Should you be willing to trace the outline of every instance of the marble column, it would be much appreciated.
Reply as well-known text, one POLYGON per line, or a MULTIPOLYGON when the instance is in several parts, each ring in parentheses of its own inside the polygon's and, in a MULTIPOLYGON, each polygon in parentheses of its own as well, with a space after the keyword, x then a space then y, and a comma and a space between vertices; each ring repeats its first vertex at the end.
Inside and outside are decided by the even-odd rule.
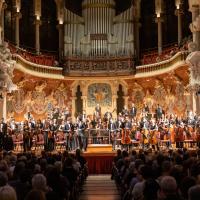
POLYGON ((41 20, 40 19, 36 19, 35 22, 35 45, 36 53, 39 54, 40 54, 40 30, 41 20))
POLYGON ((15 43, 17 48, 18 48, 20 44, 19 35, 19 21, 21 17, 21 13, 20 12, 16 12, 15 15, 15 43))
POLYGON ((182 18, 183 12, 180 8, 180 7, 176 9, 175 13, 178 19, 178 43, 180 46, 182 39, 182 18))
POLYGON ((162 53, 162 24, 163 20, 160 16, 156 18, 156 20, 158 31, 158 54, 161 55, 162 53))
POLYGON ((64 53, 64 25, 62 24, 58 24, 57 27, 59 34, 59 61, 62 61, 64 53))

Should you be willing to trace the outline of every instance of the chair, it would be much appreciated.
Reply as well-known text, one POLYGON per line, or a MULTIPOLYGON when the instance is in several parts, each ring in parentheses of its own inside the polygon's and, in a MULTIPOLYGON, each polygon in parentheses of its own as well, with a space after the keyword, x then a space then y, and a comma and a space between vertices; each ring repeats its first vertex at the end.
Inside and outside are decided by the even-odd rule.
POLYGON ((36 145, 36 149, 39 147, 41 150, 44 146, 44 138, 43 134, 39 133, 37 136, 36 145))
POLYGON ((21 151, 23 149, 22 145, 23 147, 23 135, 24 134, 20 133, 17 135, 13 134, 12 136, 14 147, 14 148, 17 152, 21 146, 21 151))
POLYGON ((59 147, 60 147, 60 151, 61 150, 63 146, 64 148, 66 143, 66 138, 64 133, 60 132, 59 131, 56 137, 56 148, 59 147))

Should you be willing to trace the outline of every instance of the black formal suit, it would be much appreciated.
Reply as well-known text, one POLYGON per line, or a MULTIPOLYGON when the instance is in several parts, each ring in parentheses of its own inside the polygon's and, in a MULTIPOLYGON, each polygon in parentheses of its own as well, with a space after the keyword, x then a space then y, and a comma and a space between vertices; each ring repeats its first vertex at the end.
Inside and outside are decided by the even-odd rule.
POLYGON ((131 108, 130 111, 130 115, 133 119, 136 115, 137 113, 137 108, 135 106, 131 108))
POLYGON ((63 132, 66 134, 66 150, 71 150, 71 148, 72 148, 70 144, 71 144, 70 141, 70 140, 72 136, 73 125, 70 123, 66 123, 64 126, 63 132))
POLYGON ((110 132, 110 134, 112 145, 113 150, 115 150, 116 142, 116 135, 117 137, 116 133, 117 127, 116 123, 112 123, 114 122, 108 124, 108 128, 110 132))
POLYGON ((5 138, 7 133, 7 129, 8 127, 6 123, 2 122, 0 125, 0 150, 2 150, 5 144, 4 145, 5 141, 5 138))
POLYGON ((157 119, 163 118, 162 117, 163 111, 161 107, 157 107, 156 111, 156 115, 157 119))

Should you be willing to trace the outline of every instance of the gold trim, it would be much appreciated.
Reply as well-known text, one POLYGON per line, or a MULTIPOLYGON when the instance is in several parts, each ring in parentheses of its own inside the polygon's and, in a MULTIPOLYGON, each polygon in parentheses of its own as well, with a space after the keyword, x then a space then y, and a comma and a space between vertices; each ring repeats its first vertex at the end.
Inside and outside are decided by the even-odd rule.
POLYGON ((113 4, 106 3, 108 4, 104 3, 98 3, 92 4, 94 3, 87 3, 89 4, 84 4, 82 7, 82 9, 97 8, 111 8, 115 9, 115 5, 113 4))

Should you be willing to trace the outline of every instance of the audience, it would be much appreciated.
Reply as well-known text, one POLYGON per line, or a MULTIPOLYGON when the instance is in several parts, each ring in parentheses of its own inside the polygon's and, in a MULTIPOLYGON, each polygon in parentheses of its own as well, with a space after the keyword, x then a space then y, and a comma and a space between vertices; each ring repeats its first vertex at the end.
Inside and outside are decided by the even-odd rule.
POLYGON ((125 151, 118 151, 116 156, 113 161, 113 168, 111 178, 115 180, 117 187, 120 191, 123 200, 195 200, 200 199, 200 167, 199 150, 190 152, 186 149, 174 151, 171 150, 162 152, 142 151, 138 152, 134 151, 129 154, 125 151))
POLYGON ((86 170, 87 172, 86 162, 83 156, 81 156, 81 152, 77 150, 76 155, 71 155, 65 151, 62 155, 61 153, 53 154, 42 152, 41 155, 37 155, 30 153, 24 153, 15 155, 12 153, 3 152, 2 155, 0 153, 0 200, 43 200, 75 200, 79 198, 80 191, 82 190, 82 186, 87 175, 86 170))

